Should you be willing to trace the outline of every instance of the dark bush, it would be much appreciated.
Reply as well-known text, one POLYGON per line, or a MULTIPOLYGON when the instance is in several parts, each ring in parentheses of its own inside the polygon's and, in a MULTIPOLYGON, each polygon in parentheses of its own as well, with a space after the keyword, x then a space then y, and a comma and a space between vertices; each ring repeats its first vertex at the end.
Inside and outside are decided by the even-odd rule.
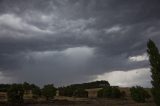
POLYGON ((121 94, 122 97, 125 97, 126 96, 126 92, 124 91, 122 91, 121 94))
POLYGON ((63 87, 59 88, 59 95, 61 96, 65 96, 72 97, 74 92, 76 89, 69 86, 67 87, 63 87))
POLYGON ((131 96, 134 101, 142 103, 146 101, 146 99, 149 99, 150 97, 149 93, 145 90, 144 89, 143 87, 138 86, 130 88, 130 90, 131 96))
POLYGON ((104 88, 102 90, 98 91, 98 97, 103 98, 110 98, 112 93, 112 91, 111 87, 108 87, 104 88))
POLYGON ((98 97, 103 98, 120 98, 121 97, 121 93, 118 87, 106 87, 102 89, 103 90, 98 91, 98 97))
POLYGON ((88 97, 88 92, 83 89, 78 89, 74 91, 73 96, 78 97, 88 97))
POLYGON ((15 84, 11 85, 11 86, 8 90, 7 95, 8 93, 8 99, 9 103, 15 104, 19 104, 23 103, 23 96, 24 92, 23 87, 21 84, 15 84))
POLYGON ((117 87, 113 87, 112 90, 111 97, 114 98, 120 98, 121 97, 121 93, 119 89, 117 87))
POLYGON ((153 97, 154 100, 157 106, 160 106, 160 88, 152 88, 152 90, 151 91, 154 96, 153 97))
POLYGON ((47 101, 51 99, 53 99, 56 94, 56 89, 53 84, 47 84, 49 85, 44 85, 44 87, 42 89, 42 94, 45 98, 46 96, 46 99, 47 101))

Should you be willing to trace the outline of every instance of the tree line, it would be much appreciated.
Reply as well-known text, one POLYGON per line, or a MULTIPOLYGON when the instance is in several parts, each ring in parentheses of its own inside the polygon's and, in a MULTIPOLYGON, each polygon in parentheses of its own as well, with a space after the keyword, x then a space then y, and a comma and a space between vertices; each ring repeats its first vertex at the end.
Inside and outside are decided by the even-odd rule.
POLYGON ((32 91, 33 97, 33 99, 37 99, 38 97, 42 97, 42 96, 46 98, 46 100, 48 100, 52 98, 56 95, 56 90, 57 90, 54 86, 53 84, 48 84, 43 86, 43 88, 41 88, 34 84, 30 84, 26 82, 22 83, 24 84, 0 84, 0 92, 7 92, 7 97, 8 97, 7 99, 9 103, 18 104, 20 104, 24 102, 24 97, 23 99, 25 91, 30 91, 28 90, 32 91))
POLYGON ((7 98, 9 103, 17 103, 19 104, 24 102, 23 98, 24 96, 25 91, 32 91, 33 97, 33 99, 38 99, 40 97, 45 97, 47 101, 53 99, 53 98, 56 94, 56 91, 59 90, 59 95, 64 96, 84 97, 88 97, 88 94, 86 90, 85 92, 85 89, 94 88, 96 88, 104 86, 110 86, 109 82, 107 81, 96 81, 87 83, 79 84, 75 84, 64 87, 55 88, 53 84, 44 85, 43 88, 41 88, 38 86, 34 84, 30 84, 26 82, 25 82, 22 84, 0 84, 0 92, 7 92, 7 98))
POLYGON ((80 97, 87 97, 87 91, 85 91, 85 89, 98 88, 110 86, 109 82, 107 81, 101 80, 103 81, 95 81, 86 83, 78 84, 73 84, 65 87, 61 87, 57 88, 59 89, 59 95, 62 96, 66 96, 73 97, 71 96, 80 97))

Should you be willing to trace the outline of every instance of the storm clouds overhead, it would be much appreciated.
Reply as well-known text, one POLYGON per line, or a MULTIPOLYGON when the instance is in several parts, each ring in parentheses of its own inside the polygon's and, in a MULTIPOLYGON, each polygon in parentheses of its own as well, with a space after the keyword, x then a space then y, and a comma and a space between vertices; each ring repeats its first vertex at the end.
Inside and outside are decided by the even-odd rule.
POLYGON ((66 85, 68 84, 86 82, 96 80, 108 80, 113 85, 126 86, 139 85, 147 87, 151 87, 150 80, 150 72, 148 58, 146 51, 146 44, 148 39, 152 39, 160 48, 160 1, 158 0, 0 0, 0 83, 24 82, 25 81, 41 85, 53 83, 57 86, 66 85))

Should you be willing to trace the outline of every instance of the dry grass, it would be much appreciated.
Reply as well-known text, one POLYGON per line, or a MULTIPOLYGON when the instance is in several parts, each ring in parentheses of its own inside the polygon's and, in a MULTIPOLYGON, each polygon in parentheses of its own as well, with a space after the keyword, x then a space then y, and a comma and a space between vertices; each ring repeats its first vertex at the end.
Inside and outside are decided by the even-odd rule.
POLYGON ((151 101, 149 101, 145 103, 135 103, 135 102, 131 100, 126 100, 116 99, 112 100, 114 99, 89 99, 88 101, 80 102, 76 101, 76 102, 71 101, 73 102, 69 101, 56 101, 55 103, 45 104, 41 104, 27 105, 28 106, 157 106, 151 101))

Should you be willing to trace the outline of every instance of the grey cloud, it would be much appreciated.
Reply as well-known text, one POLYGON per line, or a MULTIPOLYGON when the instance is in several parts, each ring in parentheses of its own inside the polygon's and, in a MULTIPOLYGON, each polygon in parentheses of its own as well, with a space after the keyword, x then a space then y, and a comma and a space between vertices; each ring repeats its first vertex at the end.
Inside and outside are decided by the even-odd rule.
POLYGON ((159 33, 160 23, 159 6, 160 2, 157 0, 152 1, 148 0, 133 0, 135 1, 124 0, 120 1, 116 0, 69 0, 50 0, 46 1, 40 0, 29 0, 25 1, 17 0, 13 1, 9 0, 1 0, 0 3, 0 70, 5 74, 10 72, 9 77, 16 78, 18 82, 27 80, 28 81, 37 83, 41 85, 48 82, 53 82, 58 85, 80 82, 91 80, 93 80, 97 75, 117 70, 121 70, 125 71, 129 70, 149 67, 148 61, 134 62, 129 61, 129 56, 133 56, 140 55, 146 52, 146 44, 148 39, 151 38, 160 46, 159 39, 160 41, 159 33), (79 58, 67 56, 64 52, 69 49, 69 50, 73 49, 71 55, 77 54, 80 52, 79 58), (88 54, 87 50, 91 50, 92 54, 88 54), (52 53, 48 55, 44 53, 52 53), (42 78, 41 82, 38 78, 42 78), (81 48, 80 50, 76 48, 81 48))

